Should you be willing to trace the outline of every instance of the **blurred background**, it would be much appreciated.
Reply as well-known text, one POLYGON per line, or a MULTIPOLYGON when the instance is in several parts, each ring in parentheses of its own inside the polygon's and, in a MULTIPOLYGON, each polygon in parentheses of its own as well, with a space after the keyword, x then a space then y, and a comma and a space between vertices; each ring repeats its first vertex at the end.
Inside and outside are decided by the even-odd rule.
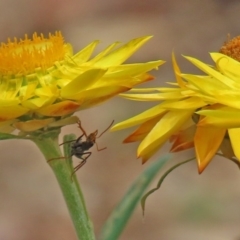
MULTIPOLYGON (((212 64, 208 52, 218 51, 228 34, 235 36, 240 33, 239 23, 240 1, 208 0, 161 0, 121 0, 117 1, 105 0, 90 0, 86 1, 68 0, 0 0, 0 41, 5 42, 8 37, 23 37, 26 32, 30 36, 35 32, 47 34, 61 29, 67 43, 72 44, 76 52, 95 39, 101 40, 99 51, 114 41, 126 41, 144 35, 154 35, 152 39, 131 58, 128 62, 141 62, 160 59, 168 61, 158 71, 154 71, 155 80, 142 86, 159 86, 165 82, 174 80, 171 63, 171 53, 173 49, 183 71, 198 72, 180 54, 190 55, 212 64)), ((146 215, 144 219, 139 205, 120 239, 125 240, 133 239, 142 240, 206 240, 240 240, 240 170, 231 162, 225 159, 216 157, 202 174, 198 175, 196 162, 185 164, 170 174, 164 182, 160 190, 154 193, 147 201, 146 215)), ((51 170, 34 144, 27 141, 12 141, 0 141, 0 240, 75 240, 76 236, 58 185, 51 170)), ((96 232, 98 237, 102 225, 114 207, 119 201, 135 178, 153 161, 168 151, 168 144, 145 165, 136 159, 137 144, 122 145, 122 141, 133 129, 107 133, 97 141, 100 147, 108 147, 105 151, 97 152, 95 147, 91 148, 93 153, 84 167, 77 173, 96 232)), ((118 122, 130 117, 154 105, 154 103, 133 102, 117 97, 98 107, 78 113, 84 127, 89 134, 98 128, 100 132, 107 127, 113 119, 118 122)), ((176 163, 194 155, 193 150, 176 155, 163 169, 166 170, 176 163)), ((81 134, 76 125, 63 128, 61 136, 71 133, 81 134)))

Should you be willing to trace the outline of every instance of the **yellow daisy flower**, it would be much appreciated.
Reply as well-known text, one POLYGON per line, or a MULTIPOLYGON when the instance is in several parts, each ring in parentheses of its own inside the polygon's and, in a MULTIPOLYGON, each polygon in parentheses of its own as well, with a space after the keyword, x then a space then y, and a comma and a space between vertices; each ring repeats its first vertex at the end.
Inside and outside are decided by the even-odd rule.
POLYGON ((124 97, 132 100, 143 101, 162 101, 158 105, 136 116, 115 125, 112 129, 117 130, 137 125, 141 126, 123 142, 141 141, 138 150, 137 155, 145 162, 168 140, 173 143, 170 151, 175 152, 195 147, 196 157, 198 164, 199 173, 201 173, 209 163, 217 152, 220 150, 225 157, 230 158, 234 157, 240 160, 240 148, 238 147, 240 140, 240 69, 240 65, 239 61, 240 57, 240 37, 227 42, 221 49, 221 53, 212 53, 210 54, 215 64, 214 68, 192 57, 184 57, 205 73, 205 75, 183 74, 182 75, 173 55, 173 64, 177 82, 171 83, 172 87, 166 88, 136 89, 132 89, 130 94, 120 94, 124 97))
POLYGON ((79 110, 89 108, 103 102, 120 93, 128 90, 137 84, 153 79, 153 77, 147 72, 163 64, 163 61, 154 61, 145 63, 123 64, 129 57, 151 38, 150 36, 142 37, 134 39, 123 45, 117 48, 118 42, 112 44, 91 59, 92 52, 100 41, 94 41, 74 55, 70 44, 64 42, 63 36, 59 31, 54 34, 49 34, 48 39, 41 35, 34 34, 30 40, 26 35, 24 39, 14 40, 9 39, 7 43, 1 43, 0 50, 0 132, 5 133, 9 133, 16 129, 20 130, 24 134, 41 129, 56 127, 77 122, 75 118, 70 116, 75 112, 79 110))

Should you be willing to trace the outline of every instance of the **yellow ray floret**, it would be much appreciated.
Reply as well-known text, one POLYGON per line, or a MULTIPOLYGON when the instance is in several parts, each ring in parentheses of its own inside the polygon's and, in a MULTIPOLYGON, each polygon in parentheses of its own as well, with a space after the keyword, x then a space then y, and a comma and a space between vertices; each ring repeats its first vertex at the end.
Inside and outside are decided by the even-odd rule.
POLYGON ((115 125, 112 129, 117 130, 138 125, 140 125, 133 133, 124 140, 125 143, 137 141, 141 141, 137 153, 138 157, 142 158, 143 163, 159 150, 164 143, 169 140, 172 144, 171 152, 176 152, 191 148, 195 150, 199 173, 203 171, 219 150, 228 158, 236 158, 240 160, 240 152, 239 148, 240 136, 240 63, 236 59, 240 59, 238 55, 231 48, 231 53, 237 58, 233 59, 221 53, 211 53, 211 56, 215 63, 215 66, 210 66, 193 57, 184 57, 204 72, 202 75, 188 74, 182 74, 173 55, 173 66, 176 78, 176 82, 168 82, 173 87, 164 87, 137 89, 132 89, 127 93, 121 94, 122 97, 136 101, 162 101, 161 103, 140 114, 115 125))
POLYGON ((198 161, 199 171, 201 173, 209 163, 212 159, 216 152, 217 152, 224 137, 227 129, 215 127, 198 127, 195 134, 194 141, 195 148, 197 160, 198 161))
POLYGON ((24 39, 16 40, 18 39, 10 40, 6 43, 2 43, 0 47, 0 60, 1 64, 0 69, 0 123, 8 120, 19 118, 19 122, 10 128, 15 127, 23 131, 27 131, 45 128, 53 124, 48 117, 53 117, 54 121, 59 121, 59 117, 64 118, 79 110, 89 108, 101 103, 113 97, 118 94, 129 90, 135 85, 154 79, 148 72, 157 68, 165 62, 160 60, 143 63, 123 64, 127 59, 152 37, 147 36, 134 39, 118 47, 119 42, 115 42, 94 57, 91 57, 99 41, 94 41, 77 53, 73 55, 72 46, 64 42, 64 38, 60 32, 56 32, 55 34, 51 34, 47 37, 34 33, 31 39, 26 35, 24 39), (22 123, 22 119, 27 119, 26 123, 22 123))

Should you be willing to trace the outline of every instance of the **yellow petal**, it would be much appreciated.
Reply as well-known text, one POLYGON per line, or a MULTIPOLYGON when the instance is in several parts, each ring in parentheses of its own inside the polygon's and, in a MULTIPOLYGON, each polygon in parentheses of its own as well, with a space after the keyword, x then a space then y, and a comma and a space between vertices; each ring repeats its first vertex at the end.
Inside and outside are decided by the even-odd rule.
POLYGON ((76 94, 72 95, 69 99, 78 101, 81 104, 88 101, 92 99, 103 98, 105 95, 108 100, 109 96, 117 95, 117 94, 128 90, 130 88, 123 86, 119 86, 115 85, 111 86, 106 85, 104 86, 90 88, 81 92, 79 92, 76 94))
POLYGON ((79 93, 90 86, 98 80, 105 74, 107 70, 99 69, 92 69, 85 72, 73 80, 68 84, 64 87, 62 88, 61 92, 61 96, 64 98, 68 99, 72 99, 71 97, 79 93))
POLYGON ((153 80, 154 78, 153 76, 147 73, 143 73, 143 74, 136 76, 127 76, 120 78, 106 78, 104 77, 100 79, 102 80, 97 82, 90 88, 94 88, 103 86, 107 85, 106 86, 114 85, 117 86, 119 85, 124 86, 130 88, 131 88, 136 85, 147 81, 153 80))
POLYGON ((21 116, 28 112, 29 110, 24 107, 18 105, 8 106, 1 106, 0 104, 0 121, 4 121, 16 118, 21 116))
POLYGON ((31 110, 35 110, 40 108, 44 106, 50 105, 57 99, 54 96, 52 97, 44 97, 32 98, 28 100, 22 102, 22 106, 31 110))
POLYGON ((72 81, 71 79, 61 78, 56 80, 56 84, 61 90, 63 88, 72 81))
MULTIPOLYGON (((230 88, 225 84, 219 81, 217 81, 211 77, 209 76, 202 76, 187 74, 182 74, 183 78, 196 87, 196 90, 200 90, 202 92, 206 94, 211 95, 221 94, 221 90, 222 91, 230 88)), ((188 87, 190 87, 189 84, 188 87)))
POLYGON ((176 134, 173 135, 170 140, 174 142, 172 146, 170 151, 173 152, 177 152, 182 151, 191 148, 195 147, 194 146, 194 137, 196 129, 196 125, 193 125, 183 130, 181 130, 176 134))
POLYGON ((137 76, 133 77, 127 81, 127 76, 124 81, 124 78, 122 82, 121 80, 117 83, 121 82, 121 85, 124 86, 131 88, 135 86, 136 85, 149 81, 153 80, 154 78, 153 76, 147 73, 144 73, 137 76))
POLYGON ((36 69, 35 72, 37 73, 29 75, 27 77, 27 82, 31 84, 35 83, 36 79, 38 83, 38 87, 41 86, 41 87, 45 87, 49 86, 55 82, 54 80, 56 80, 51 76, 52 75, 45 72, 47 71, 43 71, 40 69, 36 69))
POLYGON ((99 61, 117 45, 121 43, 120 42, 116 42, 110 45, 105 49, 102 51, 89 61, 88 60, 87 65, 93 65, 94 67, 94 63, 98 62, 99 61))
POLYGON ((170 152, 174 152, 173 153, 186 150, 192 148, 194 148, 194 142, 192 141, 188 141, 180 143, 181 142, 175 141, 170 150, 170 152))
POLYGON ((208 102, 212 102, 214 103, 216 101, 213 96, 209 96, 204 93, 202 93, 196 89, 192 89, 192 86, 188 86, 190 85, 186 86, 189 88, 186 90, 182 90, 181 94, 186 97, 196 97, 200 98, 205 101, 208 102))
POLYGON ((139 93, 146 92, 144 93, 148 92, 146 93, 151 92, 175 92, 175 91, 179 92, 179 88, 170 88, 162 87, 160 88, 133 88, 130 90, 128 91, 131 92, 135 92, 139 93))
POLYGON ((155 117, 159 116, 159 117, 163 115, 167 112, 166 110, 161 108, 161 104, 155 106, 154 107, 147 110, 131 118, 119 123, 115 125, 111 128, 112 131, 119 130, 137 125, 144 123, 144 122, 149 120, 155 117))
POLYGON ((217 151, 218 151, 220 145, 223 139, 226 132, 226 128, 208 127, 197 127, 197 128, 194 139, 195 148, 198 165, 199 174, 200 173, 204 172, 203 171, 212 159, 217 151))
POLYGON ((240 150, 239 146, 240 140, 240 128, 230 128, 232 129, 228 129, 228 131, 232 147, 235 155, 238 159, 239 161, 240 159, 240 150))
POLYGON ((109 67, 107 76, 106 74, 103 79, 114 78, 119 78, 133 76, 137 76, 144 73, 153 70, 151 69, 156 69, 161 65, 165 62, 164 61, 158 60, 159 61, 155 61, 144 63, 127 64, 118 66, 117 67, 113 66, 114 67, 109 67))
POLYGON ((240 63, 234 59, 223 54, 219 53, 212 53, 210 54, 215 63, 216 63, 217 67, 221 73, 235 81, 240 87, 239 81, 240 75, 239 68, 240 70, 240 63))
POLYGON ((237 92, 229 91, 222 91, 221 95, 219 94, 220 95, 215 95, 215 102, 221 103, 221 104, 229 106, 235 108, 240 109, 240 95, 239 90, 238 88, 237 92))
POLYGON ((162 104, 162 107, 169 110, 180 109, 197 109, 206 105, 208 104, 205 102, 200 98, 194 97, 190 97, 192 98, 189 98, 177 101, 170 102, 166 102, 162 104))
POLYGON ((122 92, 128 91, 129 89, 128 87, 122 86, 105 86, 103 87, 102 87, 86 90, 79 94, 71 97, 71 99, 75 99, 81 104, 80 108, 83 109, 87 108, 92 107, 105 101, 113 97, 122 92))
POLYGON ((134 39, 130 41, 126 44, 113 51, 106 56, 102 58, 97 62, 93 65, 96 67, 105 68, 107 68, 114 65, 119 65, 121 64, 127 59, 136 51, 145 43, 152 37, 150 36, 145 36, 147 37, 142 37, 134 39))
POLYGON ((227 107, 220 107, 219 109, 211 110, 201 110, 196 113, 207 117, 204 117, 199 121, 198 126, 215 126, 227 128, 236 128, 240 127, 240 111, 227 107))
POLYGON ((172 62, 173 66, 176 79, 179 86, 179 87, 184 88, 186 84, 183 80, 181 76, 181 72, 176 61, 176 59, 174 53, 172 53, 172 62))
POLYGON ((18 129, 24 132, 31 132, 42 128, 48 125, 49 123, 54 122, 54 118, 50 118, 46 119, 38 120, 36 119, 23 122, 18 122, 14 123, 14 126, 18 129))
POLYGON ((36 88, 39 83, 37 80, 38 79, 31 80, 27 79, 27 85, 22 87, 21 88, 19 94, 19 95, 22 99, 24 101, 32 97, 33 95, 34 97, 34 92, 36 88))
POLYGON ((64 101, 54 104, 41 108, 38 110, 36 110, 36 112, 41 114, 45 116, 62 116, 70 114, 74 112, 79 108, 79 104, 75 102, 69 101, 64 101))
POLYGON ((17 99, 5 99, 7 100, 4 99, 0 99, 0 108, 4 106, 4 107, 18 105, 20 104, 20 101, 17 99))
POLYGON ((235 81, 223 75, 219 72, 210 67, 206 64, 202 62, 197 59, 191 57, 187 57, 185 56, 186 60, 187 59, 193 64, 210 76, 211 76, 216 80, 230 87, 235 87, 236 85, 235 81))
MULTIPOLYGON (((239 109, 240 107, 240 97, 239 88, 235 89, 235 88, 231 89, 230 87, 223 83, 219 81, 217 81, 213 78, 208 76, 203 76, 189 75, 186 74, 182 75, 187 81, 196 87, 195 91, 201 93, 201 92, 204 94, 198 94, 198 96, 207 101, 208 100, 211 102, 215 103, 216 102, 239 109)), ((187 87, 191 88, 191 85, 187 87)), ((194 91, 194 88, 191 89, 194 91)))
POLYGON ((75 62, 78 64, 80 64, 84 63, 89 59, 93 52, 99 42, 98 40, 95 40, 80 51, 78 53, 71 57, 74 61, 75 62))
POLYGON ((193 111, 192 110, 186 111, 180 111, 174 110, 176 111, 171 111, 165 114, 161 119, 153 128, 151 131, 141 143, 139 146, 138 151, 138 157, 142 158, 143 163, 147 161, 149 157, 150 157, 169 139, 171 135, 172 135, 178 131, 186 121, 190 118, 193 113, 193 111))
POLYGON ((155 125, 159 120, 160 120, 161 116, 158 116, 145 122, 135 131, 124 140, 123 142, 126 143, 132 142, 139 141, 143 140, 155 125))
POLYGON ((58 97, 59 93, 59 88, 58 90, 57 86, 53 85, 48 85, 50 86, 44 86, 40 88, 37 88, 35 91, 35 95, 41 97, 51 97, 53 96, 58 97))
POLYGON ((18 94, 22 84, 23 79, 22 77, 18 77, 20 78, 6 79, 2 78, 1 81, 1 89, 2 87, 1 95, 1 99, 14 99, 17 95, 18 94))
POLYGON ((50 70, 49 71, 49 75, 54 79, 57 81, 60 79, 73 79, 83 72, 89 70, 89 67, 83 66, 81 65, 79 66, 75 64, 74 66, 68 65, 63 63, 62 65, 60 62, 55 62, 54 64, 54 68, 50 70))
POLYGON ((153 101, 166 100, 170 100, 181 99, 186 98, 186 97, 182 95, 180 91, 179 92, 175 92, 176 91, 172 92, 157 93, 147 94, 121 94, 119 95, 127 99, 139 101, 153 101))

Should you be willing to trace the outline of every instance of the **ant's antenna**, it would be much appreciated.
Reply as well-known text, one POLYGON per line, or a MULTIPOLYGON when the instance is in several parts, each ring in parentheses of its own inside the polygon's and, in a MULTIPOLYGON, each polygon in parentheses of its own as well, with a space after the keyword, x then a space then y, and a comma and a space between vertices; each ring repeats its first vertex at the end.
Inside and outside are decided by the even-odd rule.
POLYGON ((109 126, 96 138, 99 138, 112 126, 114 122, 114 119, 109 126))

